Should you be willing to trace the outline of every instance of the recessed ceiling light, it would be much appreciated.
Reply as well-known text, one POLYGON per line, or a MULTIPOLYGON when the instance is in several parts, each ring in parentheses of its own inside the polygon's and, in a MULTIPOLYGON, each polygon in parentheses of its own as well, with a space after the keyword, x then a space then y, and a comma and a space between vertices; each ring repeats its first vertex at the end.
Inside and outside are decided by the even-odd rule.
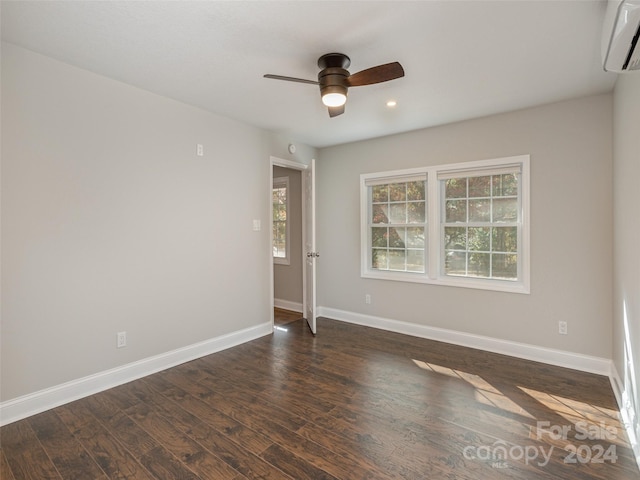
POLYGON ((390 100, 386 102, 387 107, 388 107, 392 108, 396 106, 397 106, 397 102, 394 100, 390 100))

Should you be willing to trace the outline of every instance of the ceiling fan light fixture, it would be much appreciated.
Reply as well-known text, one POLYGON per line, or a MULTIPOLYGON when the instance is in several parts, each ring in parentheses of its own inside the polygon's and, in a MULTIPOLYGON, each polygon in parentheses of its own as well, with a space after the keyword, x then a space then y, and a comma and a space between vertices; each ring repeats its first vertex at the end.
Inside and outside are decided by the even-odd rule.
POLYGON ((344 105, 346 102, 346 95, 339 93, 326 93, 322 98, 323 104, 328 107, 336 107, 344 105))
POLYGON ((322 101, 325 106, 330 107, 338 107, 342 106, 346 103, 347 95, 347 87, 340 85, 331 85, 322 87, 322 101))

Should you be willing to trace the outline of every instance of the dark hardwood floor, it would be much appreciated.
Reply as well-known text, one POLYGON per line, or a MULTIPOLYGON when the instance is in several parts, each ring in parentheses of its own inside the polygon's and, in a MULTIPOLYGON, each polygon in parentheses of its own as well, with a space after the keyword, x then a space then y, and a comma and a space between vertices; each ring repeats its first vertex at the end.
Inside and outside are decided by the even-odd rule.
POLYGON ((302 313, 288 310, 275 307, 274 310, 274 324, 277 326, 282 326, 302 318, 302 313))
POLYGON ((607 378, 474 350, 319 318, 317 336, 312 336, 303 319, 285 325, 271 335, 1 427, 0 476, 3 480, 38 479, 314 479, 589 479, 612 480, 640 478, 616 409, 616 404, 607 378))

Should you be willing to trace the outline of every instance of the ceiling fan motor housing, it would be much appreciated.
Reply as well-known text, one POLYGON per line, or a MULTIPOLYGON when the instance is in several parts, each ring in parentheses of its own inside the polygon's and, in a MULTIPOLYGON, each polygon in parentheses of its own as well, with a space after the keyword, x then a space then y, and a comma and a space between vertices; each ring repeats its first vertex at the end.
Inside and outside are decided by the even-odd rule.
POLYGON ((331 93, 340 93, 346 96, 348 87, 347 80, 349 76, 349 72, 342 68, 333 67, 329 68, 326 68, 319 73, 318 78, 320 88, 321 96, 331 93))
POLYGON ((350 66, 350 59, 347 55, 339 53, 330 53, 321 56, 318 60, 318 67, 321 69, 336 67, 346 69, 350 66))
POLYGON ((346 69, 350 66, 350 60, 348 56, 340 53, 331 53, 321 56, 318 60, 318 66, 322 69, 318 75, 318 81, 320 85, 320 89, 321 97, 327 94, 334 93, 338 93, 347 96, 348 83, 347 79, 350 74, 346 69))

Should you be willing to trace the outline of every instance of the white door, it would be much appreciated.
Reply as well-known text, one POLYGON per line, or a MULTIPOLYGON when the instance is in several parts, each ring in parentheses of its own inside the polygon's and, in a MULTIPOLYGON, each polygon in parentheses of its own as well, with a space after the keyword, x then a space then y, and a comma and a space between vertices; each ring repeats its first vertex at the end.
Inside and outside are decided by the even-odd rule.
POLYGON ((303 283, 303 297, 304 314, 308 324, 313 334, 316 335, 316 275, 315 268, 317 259, 319 255, 316 251, 315 224, 315 159, 312 159, 309 168, 303 171, 304 186, 303 203, 305 222, 303 235, 304 237, 304 250, 306 255, 305 272, 305 277, 303 283))

